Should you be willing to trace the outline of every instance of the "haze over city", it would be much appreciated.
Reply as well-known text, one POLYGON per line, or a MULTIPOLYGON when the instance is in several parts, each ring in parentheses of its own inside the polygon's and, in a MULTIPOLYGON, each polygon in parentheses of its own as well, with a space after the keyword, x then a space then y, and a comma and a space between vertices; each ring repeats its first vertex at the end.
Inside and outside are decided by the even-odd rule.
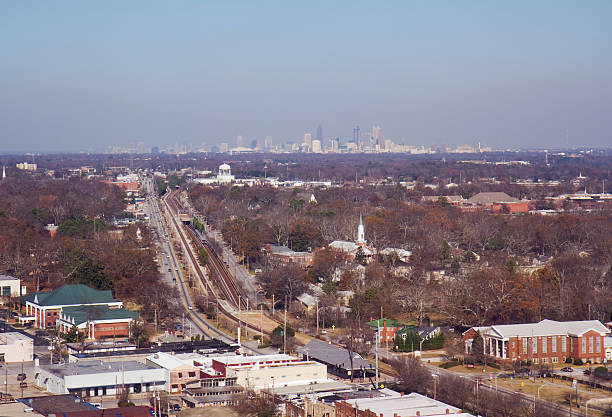
POLYGON ((588 146, 605 148, 612 143, 609 125, 612 104, 611 3, 607 1, 423 2, 232 2, 212 4, 208 2, 65 2, 57 3, 4 2, 0 7, 0 112, 0 153, 104 151, 113 146, 135 146, 139 141, 148 149, 186 142, 207 150, 226 142, 233 145, 241 135, 246 145, 270 137, 273 143, 302 142, 306 132, 315 136, 321 124, 323 140, 339 137, 342 143, 352 139, 355 125, 366 131, 376 125, 384 127, 384 136, 396 143, 417 146, 475 144, 479 141, 496 149, 588 146))

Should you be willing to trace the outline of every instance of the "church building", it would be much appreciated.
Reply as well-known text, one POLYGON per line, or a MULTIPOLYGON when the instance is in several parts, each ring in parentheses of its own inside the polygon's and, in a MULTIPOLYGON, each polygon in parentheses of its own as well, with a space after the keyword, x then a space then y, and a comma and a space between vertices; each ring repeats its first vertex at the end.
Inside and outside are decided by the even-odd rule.
POLYGON ((366 259, 368 263, 371 261, 374 256, 375 252, 374 248, 370 248, 367 244, 365 237, 365 229, 363 223, 362 216, 360 213, 360 220, 357 232, 357 239, 355 242, 347 241, 343 241, 337 240, 330 243, 329 246, 331 248, 340 250, 350 255, 354 260, 359 252, 362 252, 366 259))

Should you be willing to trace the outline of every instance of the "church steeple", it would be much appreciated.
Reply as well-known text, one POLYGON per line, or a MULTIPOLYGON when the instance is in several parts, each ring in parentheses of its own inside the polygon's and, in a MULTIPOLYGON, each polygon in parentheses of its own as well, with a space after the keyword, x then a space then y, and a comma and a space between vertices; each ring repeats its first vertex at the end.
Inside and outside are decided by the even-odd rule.
POLYGON ((365 244, 366 243, 365 236, 365 232, 362 218, 362 214, 360 212, 360 222, 358 228, 357 239, 357 243, 361 243, 365 244))
POLYGON ((6 174, 5 167, 3 164, 2 174, 2 178, 3 180, 6 179, 6 174))

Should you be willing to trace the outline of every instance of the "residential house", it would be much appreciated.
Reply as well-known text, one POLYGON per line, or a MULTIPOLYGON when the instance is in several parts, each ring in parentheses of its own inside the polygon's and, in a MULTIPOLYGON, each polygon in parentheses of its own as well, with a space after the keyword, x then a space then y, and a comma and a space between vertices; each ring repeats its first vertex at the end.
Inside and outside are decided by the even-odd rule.
POLYGON ((382 344, 383 343, 389 342, 393 343, 396 332, 404 326, 396 321, 392 319, 384 318, 373 320, 367 323, 371 327, 378 332, 378 342, 382 344))

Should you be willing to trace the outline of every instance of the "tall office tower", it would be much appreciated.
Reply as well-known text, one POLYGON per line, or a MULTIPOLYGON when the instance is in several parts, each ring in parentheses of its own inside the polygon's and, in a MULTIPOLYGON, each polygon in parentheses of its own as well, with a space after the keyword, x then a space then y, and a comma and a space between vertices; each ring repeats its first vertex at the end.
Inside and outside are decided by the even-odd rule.
POLYGON ((220 144, 220 152, 225 153, 229 151, 229 144, 225 142, 224 142, 220 144))
POLYGON ((359 148, 360 146, 360 129, 358 125, 353 129, 353 141, 359 148))
POLYGON ((383 143, 384 139, 383 130, 380 126, 374 126, 372 129, 372 137, 374 138, 375 144, 379 145, 383 143))
POLYGON ((137 153, 141 154, 144 153, 144 142, 140 141, 138 142, 137 143, 137 153))
POLYGON ((305 133, 304 136, 304 143, 307 147, 307 148, 311 149, 312 147, 312 134, 308 133, 305 133))
POLYGON ((270 136, 266 136, 264 140, 264 149, 267 151, 272 149, 272 137, 270 136))
POLYGON ((312 143, 312 152, 315 153, 322 153, 321 141, 317 140, 313 140, 312 143))
POLYGON ((316 139, 320 141, 324 140, 323 139, 323 133, 322 126, 319 124, 317 128, 316 135, 316 139))
POLYGON ((243 147, 244 145, 243 141, 243 137, 240 135, 238 136, 237 137, 236 146, 239 147, 243 147))

